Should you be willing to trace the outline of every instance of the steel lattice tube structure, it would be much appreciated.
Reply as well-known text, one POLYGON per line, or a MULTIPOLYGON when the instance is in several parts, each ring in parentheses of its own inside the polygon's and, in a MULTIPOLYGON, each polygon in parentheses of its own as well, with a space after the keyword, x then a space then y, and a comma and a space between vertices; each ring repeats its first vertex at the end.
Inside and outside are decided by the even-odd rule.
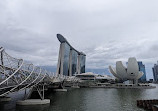
POLYGON ((9 94, 9 93, 17 91, 26 89, 27 88, 31 88, 35 87, 44 82, 45 83, 51 82, 50 81, 50 76, 54 76, 55 77, 53 73, 46 71, 46 70, 39 67, 35 66, 31 63, 27 62, 22 59, 18 59, 11 56, 7 53, 5 51, 3 47, 0 47, 0 97, 3 97, 9 94))
POLYGON ((85 73, 85 67, 86 55, 82 52, 77 51, 76 49, 72 47, 69 43, 61 34, 57 34, 57 37, 61 44, 60 45, 58 60, 57 69, 56 73, 57 75, 59 74, 67 76, 73 76, 75 74, 85 73))

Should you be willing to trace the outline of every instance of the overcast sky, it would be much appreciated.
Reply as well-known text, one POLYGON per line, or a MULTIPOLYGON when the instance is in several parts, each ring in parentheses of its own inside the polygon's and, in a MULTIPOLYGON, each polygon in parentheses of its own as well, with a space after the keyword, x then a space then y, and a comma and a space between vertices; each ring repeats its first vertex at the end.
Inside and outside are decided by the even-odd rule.
MULTIPOLYGON (((106 68, 110 65, 114 65, 116 61, 121 60, 125 62, 127 61, 129 57, 136 57, 138 61, 143 61, 149 70, 158 59, 158 1, 154 0, 0 0, 0 43, 6 50, 9 54, 17 58, 22 58, 28 61, 30 61, 36 65, 47 65, 56 66, 57 62, 59 46, 59 42, 56 37, 56 34, 59 33, 63 35, 69 42, 73 46, 78 50, 83 52, 87 54, 86 68, 106 68)), ((152 73, 150 69, 150 73, 152 73)))

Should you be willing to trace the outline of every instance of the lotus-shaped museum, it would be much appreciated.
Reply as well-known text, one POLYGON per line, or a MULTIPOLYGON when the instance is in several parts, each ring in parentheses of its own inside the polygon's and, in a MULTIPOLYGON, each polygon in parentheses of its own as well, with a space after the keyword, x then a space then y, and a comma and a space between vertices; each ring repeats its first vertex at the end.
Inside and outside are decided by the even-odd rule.
POLYGON ((139 71, 139 68, 138 63, 136 59, 137 58, 132 57, 128 59, 127 68, 123 65, 122 61, 117 61, 116 64, 116 68, 114 68, 111 66, 109 66, 109 69, 112 74, 117 78, 121 80, 134 80, 136 81, 143 76, 143 72, 139 71))

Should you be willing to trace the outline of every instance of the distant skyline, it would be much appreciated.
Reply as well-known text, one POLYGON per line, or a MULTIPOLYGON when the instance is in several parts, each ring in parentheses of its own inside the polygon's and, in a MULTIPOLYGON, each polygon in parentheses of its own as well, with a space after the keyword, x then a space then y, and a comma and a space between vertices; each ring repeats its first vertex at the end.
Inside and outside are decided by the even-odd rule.
POLYGON ((59 47, 59 42, 56 37, 56 34, 59 33, 63 35, 70 43, 75 49, 82 51, 87 54, 86 61, 86 67, 93 69, 101 69, 108 68, 109 65, 114 65, 118 60, 122 61, 127 62, 129 57, 136 57, 138 61, 143 61, 146 67, 147 71, 147 76, 152 77, 152 66, 157 62, 158 58, 157 53, 158 55, 158 6, 157 8, 158 1, 152 0, 93 0, 61 0, 63 1, 55 0, 10 0, 0 0, 0 37, 1 39, 0 44, 5 48, 8 53, 14 57, 18 58, 22 58, 35 64, 35 65, 48 66, 56 66, 57 62, 59 47))

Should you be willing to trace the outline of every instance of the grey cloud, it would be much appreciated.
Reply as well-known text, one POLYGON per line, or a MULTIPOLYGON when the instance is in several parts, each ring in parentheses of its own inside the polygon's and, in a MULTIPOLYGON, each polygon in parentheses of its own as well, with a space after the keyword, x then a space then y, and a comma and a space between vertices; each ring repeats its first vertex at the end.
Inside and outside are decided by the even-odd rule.
POLYGON ((57 65, 57 60, 59 47, 59 43, 56 37, 56 33, 60 33, 67 38, 67 39, 77 50, 85 52, 87 55, 87 63, 86 67, 91 68, 101 68, 108 67, 108 65, 113 64, 118 60, 127 61, 128 57, 134 56, 138 58, 138 60, 143 60, 144 63, 149 64, 154 64, 154 62, 158 60, 157 56, 157 52, 158 30, 158 14, 157 16, 158 9, 157 7, 158 1, 152 0, 150 2, 147 0, 141 0, 137 1, 131 0, 85 0, 61 0, 63 1, 55 0, 46 0, 48 1, 40 0, 8 0, 4 1, 0 1, 0 40, 1 38, 0 44, 7 50, 9 54, 14 56, 18 58, 23 58, 34 63, 38 65, 57 65))

